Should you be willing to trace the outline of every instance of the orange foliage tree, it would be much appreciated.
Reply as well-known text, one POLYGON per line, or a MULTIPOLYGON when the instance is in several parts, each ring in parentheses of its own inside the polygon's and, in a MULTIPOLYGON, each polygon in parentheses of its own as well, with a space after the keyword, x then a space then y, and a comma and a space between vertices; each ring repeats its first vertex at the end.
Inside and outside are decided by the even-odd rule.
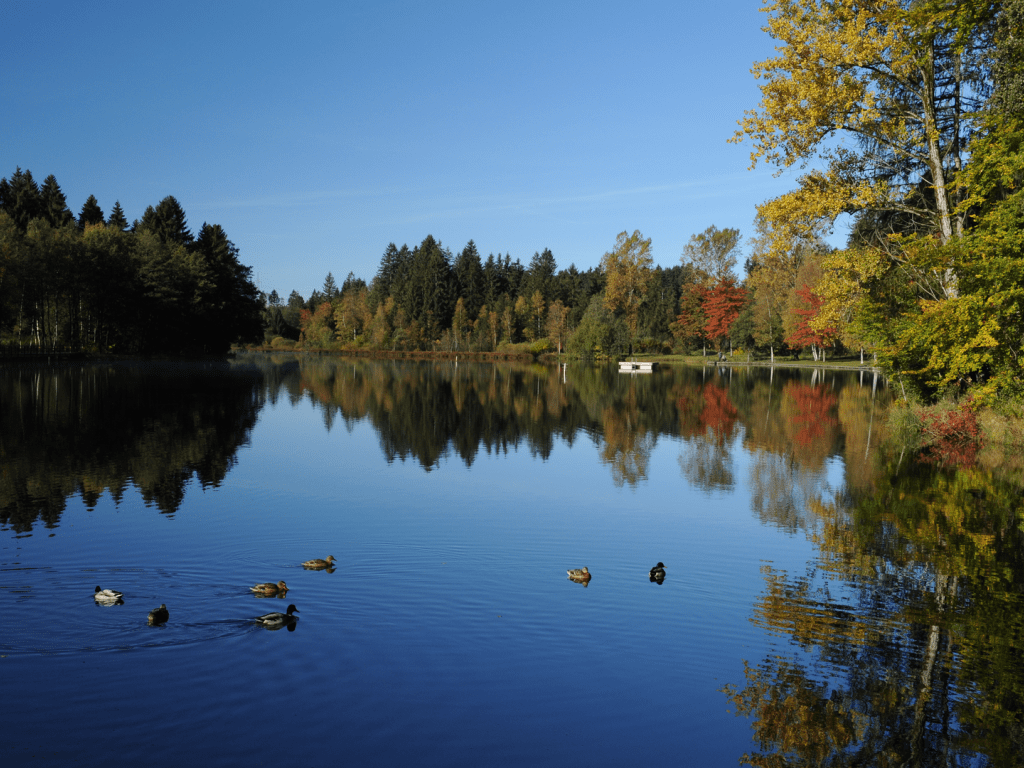
POLYGON ((825 345, 834 344, 837 337, 836 329, 830 327, 818 330, 812 327, 812 323, 820 313, 823 300, 806 284, 796 289, 796 296, 799 303, 795 303, 791 310, 796 317, 792 332, 785 338, 786 344, 795 349, 810 347, 815 360, 819 358, 819 349, 823 362, 825 355, 825 345))
POLYGON ((706 318, 706 335, 722 349, 724 341, 728 336, 730 327, 739 315, 746 301, 748 291, 744 288, 736 285, 735 279, 731 277, 725 277, 717 282, 713 287, 706 292, 703 302, 703 311, 706 318))

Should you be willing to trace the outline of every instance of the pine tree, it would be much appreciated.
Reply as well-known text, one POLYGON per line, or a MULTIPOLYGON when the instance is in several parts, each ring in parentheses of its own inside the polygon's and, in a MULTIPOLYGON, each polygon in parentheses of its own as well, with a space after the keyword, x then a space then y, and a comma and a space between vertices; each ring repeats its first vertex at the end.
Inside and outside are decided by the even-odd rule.
POLYGON ((451 253, 446 249, 429 234, 417 249, 415 277, 413 281, 419 286, 419 301, 418 314, 414 314, 413 318, 419 320, 431 339, 439 338, 442 331, 450 327, 455 303, 454 282, 451 267, 451 253))
POLYGON ((392 293, 398 267, 398 249, 392 241, 386 248, 381 260, 377 273, 372 282, 370 297, 370 305, 375 308, 384 302, 392 293))
POLYGON ((145 229, 153 233, 164 243, 172 243, 189 246, 193 243, 194 237, 188 228, 184 210, 173 196, 167 196, 155 208, 151 206, 147 207, 140 222, 138 222, 138 228, 145 229))
POLYGON ((22 231, 26 230, 29 221, 41 215, 41 206, 40 191, 33 178, 30 170, 22 171, 19 166, 12 176, 5 192, 4 208, 22 231))
POLYGON ((457 295, 464 300, 464 309, 469 317, 476 317, 479 310, 484 300, 484 274, 479 253, 474 243, 471 239, 453 264, 453 270, 457 285, 457 295))
POLYGON ((553 297, 554 288, 553 281, 556 270, 556 263, 552 252, 547 248, 541 253, 535 253, 526 272, 520 292, 524 295, 531 296, 538 291, 542 293, 546 301, 550 301, 553 297))
POLYGON ((95 197, 91 194, 84 204, 78 218, 78 225, 80 229, 84 230, 86 226, 91 226, 104 223, 104 214, 95 197))
POLYGON ((67 205, 66 198, 53 174, 47 176, 40 190, 40 213, 53 227, 61 227, 74 221, 74 217, 67 205))
MULTIPOLYGON (((350 271, 342 285, 340 293, 335 293, 333 298, 343 297, 350 294, 365 290, 367 286, 364 279, 356 277, 355 273, 350 271)), ((326 282, 325 284, 325 295, 326 293, 326 282)))
POLYGON ((119 201, 116 200, 110 215, 107 221, 107 226, 123 231, 128 228, 128 222, 120 205, 119 201))
POLYGON ((323 285, 322 292, 325 299, 329 301, 332 301, 340 295, 339 291, 332 273, 328 272, 323 285))
POLYGON ((487 260, 483 267, 483 288, 484 300, 488 306, 493 307, 501 295, 507 292, 507 286, 505 285, 501 268, 500 257, 496 259, 493 253, 489 255, 487 260))
POLYGON ((238 259, 238 248, 229 240, 221 225, 210 225, 204 222, 194 246, 194 254, 203 261, 198 273, 208 282, 198 285, 196 297, 200 306, 199 317, 201 324, 200 347, 211 352, 226 351, 230 344, 239 338, 250 339, 258 337, 262 330, 261 307, 258 290, 251 280, 251 268, 241 264, 238 259))

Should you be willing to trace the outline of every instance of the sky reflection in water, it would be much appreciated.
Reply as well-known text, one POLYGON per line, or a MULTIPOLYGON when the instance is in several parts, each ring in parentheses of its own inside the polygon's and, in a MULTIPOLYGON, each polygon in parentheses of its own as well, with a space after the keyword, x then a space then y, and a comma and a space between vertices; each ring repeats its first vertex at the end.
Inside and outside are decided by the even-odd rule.
MULTIPOLYGON (((888 394, 851 375, 785 372, 670 370, 648 377, 620 376, 611 369, 259 357, 222 367, 118 366, 3 375, 4 430, 0 610, 14 620, 0 638, 0 654, 15 697, 5 697, 4 717, 20 738, 0 750, 23 762, 103 764, 115 757, 172 765, 200 751, 208 765, 331 759, 370 764, 632 764, 640 761, 724 765, 755 751, 750 722, 725 710, 748 707, 766 753, 785 743, 803 756, 825 749, 817 739, 792 740, 802 724, 846 747, 901 755, 914 746, 891 733, 918 734, 918 755, 942 746, 932 727, 946 717, 948 743, 968 754, 979 748, 976 727, 965 737, 969 698, 955 650, 967 637, 927 613, 962 610, 975 578, 960 574, 955 591, 948 582, 960 564, 892 554, 904 534, 879 495, 902 482, 877 455, 888 394), (266 632, 250 619, 295 602, 301 614, 293 632, 266 632), (285 600, 253 598, 249 585, 283 578, 291 588, 285 600), (942 677, 945 691, 917 709, 915 680, 942 677), (98 607, 90 598, 96 583, 125 592, 124 606, 98 607), (894 685, 880 710, 860 666, 894 685), (332 554, 339 560, 333 573, 304 571, 300 561, 332 554), (146 614, 162 602, 171 612, 166 626, 147 627, 146 614), (564 571, 586 565, 594 575, 587 587, 568 580, 564 571), (647 572, 658 560, 667 564, 664 584, 650 583, 647 572), (876 514, 874 540, 857 522, 876 514), (102 744, 92 734, 95 721, 108 723, 102 744)), ((931 472, 914 498, 924 498, 944 474, 931 472)), ((1005 619, 1005 638, 1019 638, 1019 620, 1005 619)), ((1015 712, 996 745, 1011 742, 1015 712)), ((997 555, 1019 583, 1020 568, 997 555)), ((1002 604, 1020 606, 1004 585, 1002 604)))

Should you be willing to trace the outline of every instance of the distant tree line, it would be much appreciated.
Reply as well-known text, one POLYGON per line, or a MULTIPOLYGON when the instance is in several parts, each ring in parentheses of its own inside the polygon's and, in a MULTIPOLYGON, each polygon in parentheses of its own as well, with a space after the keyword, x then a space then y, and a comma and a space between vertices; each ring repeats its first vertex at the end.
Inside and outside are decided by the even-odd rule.
POLYGON ((571 351, 580 356, 619 354, 631 348, 663 351, 699 347, 705 342, 701 334, 678 334, 679 302, 704 275, 688 262, 669 267, 630 263, 628 258, 581 271, 573 264, 560 271, 550 249, 535 253, 527 266, 501 253, 483 259, 472 240, 456 255, 429 234, 417 247, 388 245, 370 284, 350 272, 339 289, 331 272, 307 300, 293 290, 286 301, 274 290, 265 298, 264 308, 266 341, 298 340, 306 347, 464 351, 494 351, 525 344, 534 351, 571 351))
POLYGON ((50 349, 64 346, 77 349, 134 353, 217 353, 226 351, 234 341, 259 339, 262 329, 260 294, 250 278, 251 269, 239 262, 237 249, 220 225, 204 223, 196 236, 190 231, 182 205, 171 195, 145 210, 141 218, 129 223, 118 201, 107 216, 91 194, 75 218, 55 177, 50 174, 39 187, 29 170, 17 169, 11 177, 0 179, 0 344, 50 349))
POLYGON ((737 229, 711 227, 691 237, 676 265, 667 268, 653 265, 651 241, 638 232, 623 232, 598 266, 581 272, 574 264, 560 271, 550 249, 535 253, 528 266, 501 253, 482 259, 473 240, 456 256, 430 235, 417 247, 387 245, 376 274, 369 284, 350 272, 339 289, 331 272, 307 300, 294 290, 285 302, 275 290, 264 298, 265 341, 284 347, 289 339, 313 348, 473 351, 501 351, 524 346, 534 352, 567 352, 576 357, 614 356, 634 351, 672 352, 758 350, 768 355, 810 348, 816 358, 824 352, 824 341, 808 331, 803 265, 829 249, 819 241, 796 256, 792 278, 769 303, 753 290, 760 240, 753 240, 753 258, 747 260, 742 281, 735 272, 742 239, 737 229))

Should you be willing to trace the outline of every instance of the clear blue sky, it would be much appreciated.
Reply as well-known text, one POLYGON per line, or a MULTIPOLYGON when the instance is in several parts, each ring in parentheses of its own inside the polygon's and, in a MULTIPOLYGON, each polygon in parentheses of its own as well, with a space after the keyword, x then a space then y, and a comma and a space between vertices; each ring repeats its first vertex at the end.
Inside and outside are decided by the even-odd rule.
POLYGON ((527 265, 534 252, 550 247, 559 266, 595 267, 621 230, 638 230, 651 239, 656 264, 674 266, 690 236, 713 224, 751 234, 756 204, 794 187, 793 175, 773 179, 770 167, 749 171, 749 145, 727 144, 744 110, 756 107, 760 95, 749 67, 774 53, 755 0, 586 3, 551 2, 253 2, 101 3, 4 0, 2 84, 6 111, 0 135, 0 177, 28 167, 38 182, 54 173, 76 216, 90 193, 107 213, 118 199, 130 221, 171 193, 183 204, 193 233, 206 221, 223 225, 264 291, 312 293, 330 270, 340 285, 349 270, 370 282, 388 243, 416 245, 430 233, 456 254, 473 238, 483 256, 507 252, 527 265))

